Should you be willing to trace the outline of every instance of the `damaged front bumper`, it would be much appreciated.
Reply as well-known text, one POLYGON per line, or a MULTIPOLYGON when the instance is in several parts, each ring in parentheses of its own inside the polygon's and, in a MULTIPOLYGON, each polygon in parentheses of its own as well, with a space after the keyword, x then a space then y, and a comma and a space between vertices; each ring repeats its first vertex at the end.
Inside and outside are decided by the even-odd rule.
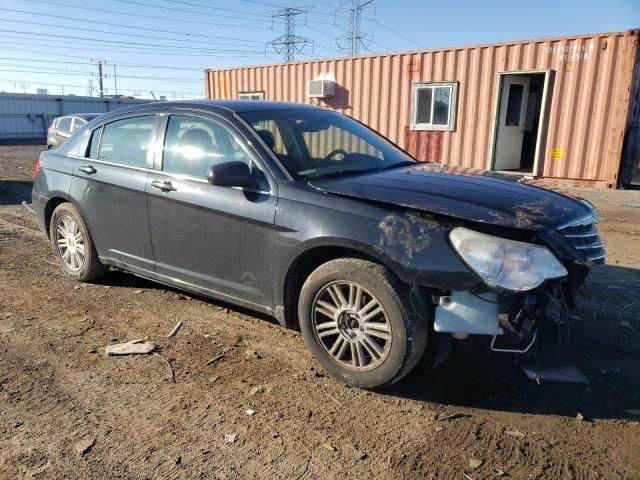
POLYGON ((536 341, 538 329, 544 322, 565 323, 568 309, 565 295, 559 281, 545 283, 539 287, 528 292, 520 293, 490 290, 480 291, 454 291, 447 295, 434 296, 435 309, 434 330, 440 333, 449 333, 454 339, 465 340, 471 335, 492 336, 490 348, 496 352, 517 353, 526 353, 536 341))

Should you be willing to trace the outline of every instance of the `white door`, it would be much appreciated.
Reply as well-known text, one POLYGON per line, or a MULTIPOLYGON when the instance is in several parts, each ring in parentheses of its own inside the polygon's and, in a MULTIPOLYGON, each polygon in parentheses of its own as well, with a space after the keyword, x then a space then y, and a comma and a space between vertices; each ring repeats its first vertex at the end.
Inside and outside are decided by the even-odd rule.
POLYGON ((522 75, 502 75, 502 85, 495 152, 493 170, 507 170, 520 168, 528 98, 530 77, 522 75))

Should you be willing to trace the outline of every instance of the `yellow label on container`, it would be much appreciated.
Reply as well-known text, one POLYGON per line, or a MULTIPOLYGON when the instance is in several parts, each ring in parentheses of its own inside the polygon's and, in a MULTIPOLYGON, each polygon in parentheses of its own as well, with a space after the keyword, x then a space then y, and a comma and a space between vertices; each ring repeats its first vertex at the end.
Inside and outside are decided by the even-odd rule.
POLYGON ((560 161, 563 159, 564 151, 562 148, 553 148, 551 158, 556 161, 560 161))

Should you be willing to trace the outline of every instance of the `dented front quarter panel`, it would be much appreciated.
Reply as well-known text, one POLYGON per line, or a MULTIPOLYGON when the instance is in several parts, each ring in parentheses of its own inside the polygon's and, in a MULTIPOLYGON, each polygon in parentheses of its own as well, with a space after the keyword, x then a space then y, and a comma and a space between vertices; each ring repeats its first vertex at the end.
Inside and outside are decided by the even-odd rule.
POLYGON ((404 208, 395 209, 326 193, 309 188, 305 182, 288 182, 281 185, 276 220, 275 266, 277 283, 273 288, 277 304, 282 304, 283 285, 289 268, 300 255, 316 247, 344 247, 374 258, 388 266, 405 282, 445 290, 462 290, 474 287, 480 281, 458 257, 449 244, 447 235, 450 228, 421 213, 404 208))

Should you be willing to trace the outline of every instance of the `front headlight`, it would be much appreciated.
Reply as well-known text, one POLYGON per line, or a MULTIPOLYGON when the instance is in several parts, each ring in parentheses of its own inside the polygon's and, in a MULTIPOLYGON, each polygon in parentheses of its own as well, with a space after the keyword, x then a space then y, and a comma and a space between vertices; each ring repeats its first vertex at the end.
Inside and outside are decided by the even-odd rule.
POLYGON ((537 287, 545 280, 566 276, 568 271, 546 247, 504 239, 480 233, 461 227, 456 227, 450 232, 449 237, 452 245, 469 267, 479 275, 487 285, 517 291, 526 291, 537 287))

